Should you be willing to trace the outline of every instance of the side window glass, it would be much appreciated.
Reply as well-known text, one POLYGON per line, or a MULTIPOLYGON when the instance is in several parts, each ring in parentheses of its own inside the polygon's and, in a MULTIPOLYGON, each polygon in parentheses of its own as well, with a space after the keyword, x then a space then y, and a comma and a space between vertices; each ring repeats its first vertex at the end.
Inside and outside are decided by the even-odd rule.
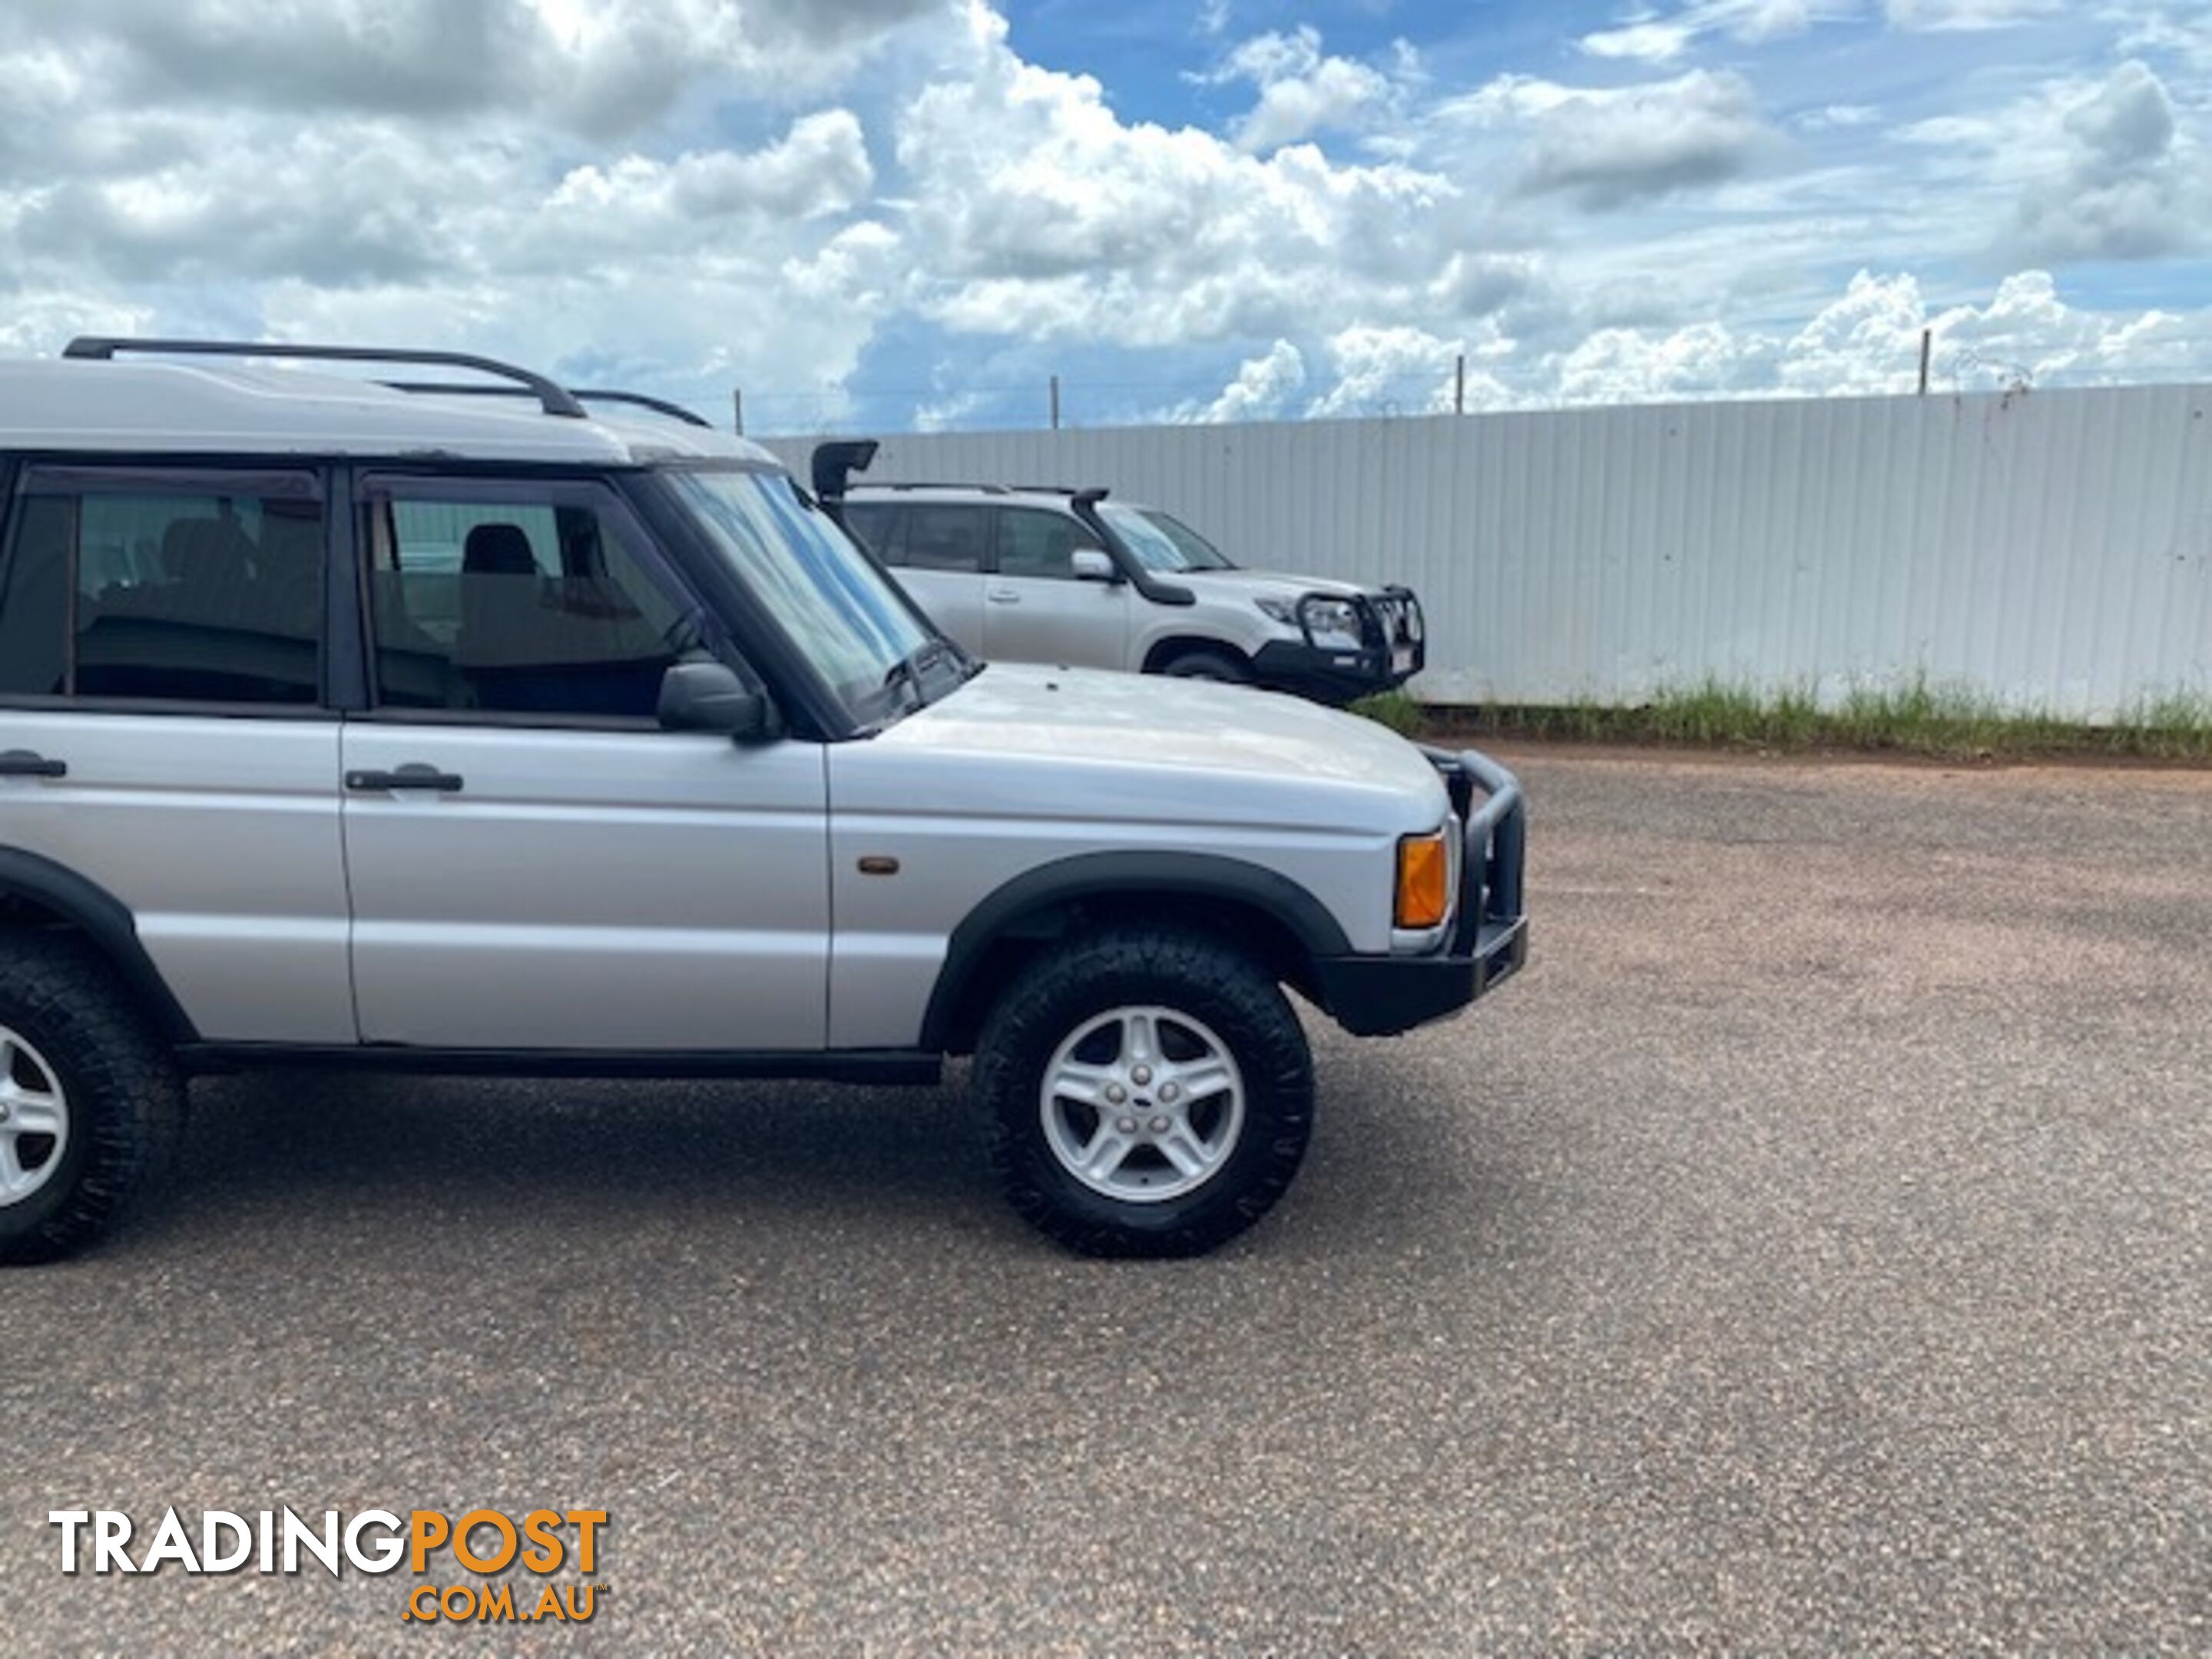
POLYGON ((665 672, 691 643, 686 609, 663 590, 607 515, 596 507, 566 499, 501 501, 440 497, 410 490, 369 502, 370 599, 375 635, 380 703, 385 707, 535 716, 652 720, 665 672))
POLYGON ((9 544, 0 557, 0 694, 13 696, 63 696, 68 691, 75 504, 56 497, 31 496, 18 501, 9 544))
POLYGON ((1001 515, 998 568, 1000 575, 1073 580, 1072 555, 1076 550, 1098 547, 1098 542, 1079 521, 1063 514, 1035 509, 1006 508, 1001 515))
POLYGON ((988 536, 987 508, 973 506, 910 504, 906 510, 903 563, 916 569, 973 573, 981 571, 988 536))
POLYGON ((898 535, 898 507, 893 503, 848 501, 842 509, 843 521, 850 534, 885 563, 895 566, 907 563, 902 536, 898 535))
POLYGON ((20 694, 309 706, 319 701, 324 513, 310 477, 252 481, 234 492, 212 477, 204 488, 35 487, 21 505, 0 597, 0 690, 20 694))

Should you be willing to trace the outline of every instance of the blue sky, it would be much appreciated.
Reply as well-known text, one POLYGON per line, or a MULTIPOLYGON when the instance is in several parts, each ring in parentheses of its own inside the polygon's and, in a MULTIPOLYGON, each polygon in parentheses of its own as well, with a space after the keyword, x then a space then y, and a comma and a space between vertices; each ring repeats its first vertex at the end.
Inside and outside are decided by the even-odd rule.
POLYGON ((1071 422, 1301 417, 1449 407, 1462 357, 1469 408, 1910 390, 1921 329, 1933 327, 1939 388, 2212 376, 2212 3, 2177 0, 1631 0, 1626 4, 1259 0, 78 0, 14 20, 0 58, 12 94, 0 117, 0 347, 45 352, 79 329, 241 333, 471 347, 726 409, 738 386, 759 430, 1038 424, 1054 374, 1071 422))

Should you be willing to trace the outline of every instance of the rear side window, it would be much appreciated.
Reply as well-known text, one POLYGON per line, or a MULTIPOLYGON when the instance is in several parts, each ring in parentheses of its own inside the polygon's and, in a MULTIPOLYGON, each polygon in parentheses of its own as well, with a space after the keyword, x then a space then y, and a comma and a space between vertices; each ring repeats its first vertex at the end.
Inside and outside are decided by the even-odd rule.
POLYGON ((889 565, 904 564, 903 537, 899 534, 899 510, 895 503, 847 501, 840 510, 842 521, 850 535, 889 565))
POLYGON ((1065 514, 1037 509, 1008 508, 1001 512, 997 568, 1000 574, 1015 577, 1073 579, 1072 555, 1079 549, 1098 549, 1099 543, 1080 522, 1065 514))
POLYGON ((982 569, 989 529, 988 509, 979 506, 915 504, 907 507, 901 563, 915 569, 955 572, 979 572, 982 569))
POLYGON ((106 476, 88 468, 33 469, 27 477, 0 568, 0 694, 203 702, 313 706, 319 701, 325 512, 313 474, 171 472, 106 476))
POLYGON ((689 608, 646 565, 627 523, 591 485, 518 486, 483 493, 409 483, 375 491, 366 509, 379 703, 385 708, 551 719, 653 720, 665 671, 697 641, 689 608))

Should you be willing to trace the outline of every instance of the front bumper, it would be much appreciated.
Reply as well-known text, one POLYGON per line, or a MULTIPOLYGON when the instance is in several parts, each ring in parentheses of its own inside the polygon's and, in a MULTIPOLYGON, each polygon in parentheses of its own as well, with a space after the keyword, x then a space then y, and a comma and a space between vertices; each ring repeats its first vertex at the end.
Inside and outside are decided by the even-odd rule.
POLYGON ((1528 936, 1523 891, 1525 799, 1518 782, 1507 769, 1474 750, 1458 753, 1424 748, 1443 777, 1465 828, 1457 915, 1451 935, 1442 952, 1429 957, 1352 956, 1320 958, 1315 965, 1321 1004, 1346 1030, 1358 1036, 1394 1035, 1455 1012, 1515 974, 1526 962, 1528 936), (1478 788, 1487 797, 1476 805, 1478 788))
POLYGON ((1396 688, 1409 674, 1392 677, 1388 656, 1374 650, 1345 651, 1326 649, 1301 641, 1277 641, 1262 645, 1252 656, 1253 678, 1258 684, 1335 706, 1396 688))
POLYGON ((1270 641, 1253 654, 1254 676, 1260 684, 1327 702, 1341 703, 1399 687, 1425 666, 1425 618, 1418 599, 1409 588, 1394 586, 1357 597, 1362 645, 1357 649, 1330 648, 1316 643, 1316 629, 1305 614, 1307 607, 1322 601, 1323 596, 1310 595, 1299 604, 1302 640, 1270 641))

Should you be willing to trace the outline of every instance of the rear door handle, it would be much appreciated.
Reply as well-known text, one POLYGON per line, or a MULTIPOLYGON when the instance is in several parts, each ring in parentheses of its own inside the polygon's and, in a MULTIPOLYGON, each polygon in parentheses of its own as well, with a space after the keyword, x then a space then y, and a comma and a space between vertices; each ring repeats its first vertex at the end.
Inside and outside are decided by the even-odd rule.
POLYGON ((47 758, 33 751, 17 749, 0 754, 0 776, 14 776, 58 779, 67 776, 68 764, 62 760, 47 758))
POLYGON ((410 763, 394 770, 355 770, 346 773, 344 781, 348 790, 374 793, 409 790, 425 790, 445 793, 460 793, 465 784, 461 775, 442 772, 425 763, 410 763))
POLYGON ((1019 592, 1010 587, 1000 586, 987 589, 986 597, 989 602, 998 604, 1019 604, 1021 598, 1019 592))

